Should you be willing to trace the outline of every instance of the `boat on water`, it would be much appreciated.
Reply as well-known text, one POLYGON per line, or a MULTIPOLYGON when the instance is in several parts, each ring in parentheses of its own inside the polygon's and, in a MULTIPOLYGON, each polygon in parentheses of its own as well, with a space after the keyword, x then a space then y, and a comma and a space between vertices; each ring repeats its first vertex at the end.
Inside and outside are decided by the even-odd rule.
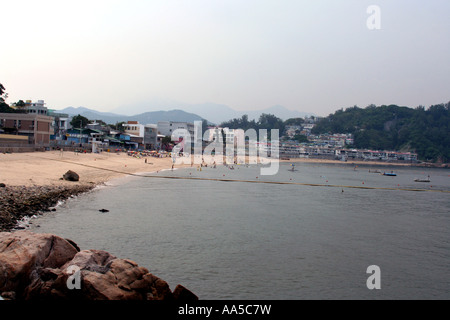
POLYGON ((427 182, 427 183, 431 182, 430 177, 429 175, 427 178, 419 179, 421 178, 415 178, 414 181, 417 182, 427 182))
POLYGON ((391 171, 392 172, 388 173, 384 172, 383 175, 386 176, 397 176, 397 174, 391 171))
POLYGON ((287 170, 293 172, 295 171, 299 171, 295 169, 295 165, 293 164, 292 164, 290 169, 287 170))
POLYGON ((376 173, 380 174, 382 172, 378 170, 369 170, 369 173, 376 173))

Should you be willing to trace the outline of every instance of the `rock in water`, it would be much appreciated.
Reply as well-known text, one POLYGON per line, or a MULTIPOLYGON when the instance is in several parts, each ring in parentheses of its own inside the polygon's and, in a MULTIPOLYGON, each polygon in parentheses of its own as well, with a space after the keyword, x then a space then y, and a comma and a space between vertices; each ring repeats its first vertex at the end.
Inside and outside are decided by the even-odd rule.
POLYGON ((79 175, 76 173, 70 170, 68 172, 63 175, 64 180, 68 181, 72 181, 76 182, 79 181, 79 175))
POLYGON ((177 300, 185 302, 190 302, 197 301, 198 299, 198 297, 193 293, 182 285, 178 285, 173 292, 173 296, 175 300, 177 300))

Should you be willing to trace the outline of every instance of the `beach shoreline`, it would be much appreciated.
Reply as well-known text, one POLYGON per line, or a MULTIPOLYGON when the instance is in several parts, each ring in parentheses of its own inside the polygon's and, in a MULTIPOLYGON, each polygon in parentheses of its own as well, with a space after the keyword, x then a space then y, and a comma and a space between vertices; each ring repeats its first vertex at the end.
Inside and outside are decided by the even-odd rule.
MULTIPOLYGON (((124 152, 80 153, 65 151, 48 151, 44 152, 0 154, 0 182, 8 186, 67 186, 93 184, 98 185, 104 184, 112 179, 130 175, 136 175, 159 171, 172 168, 173 162, 171 157, 167 156, 162 158, 154 157, 133 157, 124 152), (80 177, 79 182, 73 182, 62 180, 62 176, 69 170, 76 172, 80 177)), ((448 164, 412 163, 372 161, 350 160, 346 162, 332 159, 298 158, 291 158, 287 160, 280 159, 280 163, 344 164, 348 165, 412 167, 425 167, 448 168, 448 164)), ((193 167, 198 167, 200 164, 180 164, 176 162, 174 168, 193 167)), ((268 161, 274 160, 268 157, 268 161)))
MULTIPOLYGON (((129 176, 139 176, 171 169, 173 164, 172 158, 168 156, 161 157, 150 157, 131 156, 124 152, 78 153, 58 150, 54 151, 24 153, 0 154, 0 231, 8 231, 14 229, 21 218, 47 211, 54 206, 57 202, 66 200, 72 196, 91 191, 98 186, 106 185, 117 179, 129 176), (66 181, 62 177, 69 170, 76 172, 81 179, 76 182, 66 181), (31 197, 32 201, 28 201, 31 197)), ((389 167, 434 167, 441 168, 446 167, 441 165, 369 161, 343 161, 327 159, 297 158, 280 160, 280 163, 336 164, 343 165, 389 167)), ((175 163, 174 168, 198 167, 198 164, 179 164, 175 163)))
POLYGON ((25 218, 50 210, 59 202, 74 196, 91 191, 96 187, 104 185, 116 179, 145 172, 154 172, 172 168, 172 159, 168 157, 161 158, 153 157, 134 157, 122 152, 118 153, 78 153, 63 151, 49 151, 45 152, 0 154, 0 231, 7 231, 22 229, 20 221, 25 218), (69 170, 76 172, 79 176, 79 182, 67 181, 61 177, 69 170))

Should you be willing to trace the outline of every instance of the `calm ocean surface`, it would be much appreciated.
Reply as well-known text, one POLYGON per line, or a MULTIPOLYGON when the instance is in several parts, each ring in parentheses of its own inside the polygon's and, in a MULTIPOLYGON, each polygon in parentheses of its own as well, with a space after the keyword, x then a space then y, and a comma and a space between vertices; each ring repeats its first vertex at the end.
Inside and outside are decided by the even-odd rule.
MULTIPOLYGON (((173 290, 177 284, 182 284, 204 299, 450 299, 450 194, 439 192, 417 192, 393 190, 374 190, 334 187, 182 180, 136 177, 129 177, 113 181, 107 186, 70 200, 59 206, 56 212, 47 213, 33 221, 32 230, 38 232, 49 232, 74 240, 81 248, 107 250, 118 257, 132 259, 155 275, 167 281, 173 290), (366 284, 368 276, 367 267, 377 264, 381 269, 381 290, 368 290, 366 284), (99 213, 104 207, 110 213, 99 213)), ((295 166, 298 171, 289 172, 290 164, 282 164, 277 176, 260 176, 260 168, 253 166, 235 166, 235 171, 225 167, 205 168, 200 172, 195 168, 161 172, 153 176, 170 176, 256 180, 305 183, 392 188, 419 188, 435 190, 450 190, 450 170, 436 169, 362 166, 356 167, 342 163, 333 165, 300 163, 295 166), (389 177, 369 172, 369 170, 396 171, 398 177, 389 177), (413 178, 424 178, 431 175, 431 183, 416 183, 413 178)))

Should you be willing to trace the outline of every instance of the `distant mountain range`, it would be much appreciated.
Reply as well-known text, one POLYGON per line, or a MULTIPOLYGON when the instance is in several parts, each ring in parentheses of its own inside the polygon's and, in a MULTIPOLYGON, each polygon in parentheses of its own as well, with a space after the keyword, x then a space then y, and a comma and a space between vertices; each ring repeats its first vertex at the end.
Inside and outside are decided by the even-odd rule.
POLYGON ((69 107, 62 110, 58 110, 58 112, 65 113, 73 116, 79 114, 91 120, 101 120, 109 124, 114 124, 120 122, 133 121, 137 121, 142 124, 155 124, 160 121, 175 121, 186 122, 203 121, 202 117, 195 114, 186 112, 181 110, 159 111, 147 112, 131 116, 127 115, 117 114, 109 112, 102 112, 82 107, 75 108, 73 107, 69 107))
MULTIPOLYGON (((122 114, 126 109, 131 110, 137 110, 134 107, 117 109, 118 113, 106 112, 102 112, 82 107, 75 108, 69 107, 58 111, 62 113, 66 113, 70 115, 81 115, 91 120, 101 120, 107 123, 115 123, 125 121, 138 121, 143 124, 156 123, 160 121, 174 121, 189 122, 200 121, 204 119, 213 124, 218 124, 236 118, 240 118, 246 113, 251 121, 253 119, 258 120, 262 113, 272 114, 284 120, 291 118, 296 118, 314 115, 315 114, 290 110, 282 106, 274 106, 263 110, 239 111, 233 109, 225 105, 210 103, 192 105, 184 104, 179 104, 177 109, 174 102, 170 104, 160 104, 161 109, 173 107, 175 109, 164 111, 153 111, 132 115, 128 115, 122 114), (190 111, 188 112, 179 109, 179 107, 190 111)), ((147 109, 154 109, 158 108, 156 105, 147 106, 147 109)))

